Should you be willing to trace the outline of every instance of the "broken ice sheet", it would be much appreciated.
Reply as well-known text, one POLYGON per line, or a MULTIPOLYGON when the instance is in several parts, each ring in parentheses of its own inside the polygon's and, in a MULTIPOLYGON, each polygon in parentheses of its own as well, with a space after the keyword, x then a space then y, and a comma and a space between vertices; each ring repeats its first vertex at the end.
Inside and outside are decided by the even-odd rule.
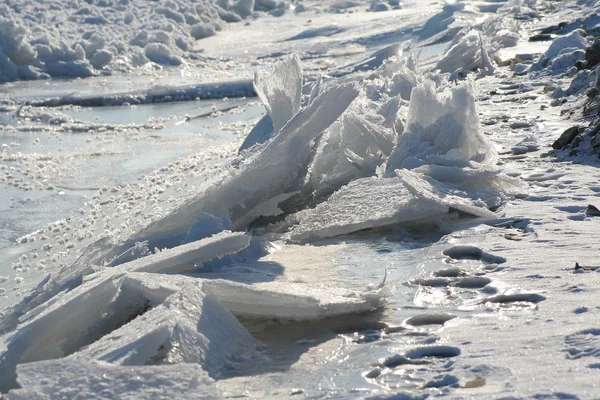
POLYGON ((460 196, 443 184, 432 179, 426 180, 422 175, 406 170, 396 170, 396 177, 384 178, 373 177, 356 180, 345 186, 331 196, 327 201, 320 204, 315 208, 299 212, 294 217, 299 223, 291 231, 290 239, 298 240, 320 237, 329 237, 346 234, 366 229, 418 222, 439 223, 446 219, 451 208, 457 209, 473 216, 495 218, 495 214, 490 211, 482 204, 460 196))

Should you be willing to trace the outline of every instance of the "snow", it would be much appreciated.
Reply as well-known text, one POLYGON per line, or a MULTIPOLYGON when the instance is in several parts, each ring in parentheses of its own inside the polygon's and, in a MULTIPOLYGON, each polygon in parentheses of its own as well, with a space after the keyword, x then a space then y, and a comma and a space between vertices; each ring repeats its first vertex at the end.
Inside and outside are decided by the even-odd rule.
POLYGON ((12 390, 5 398, 10 399, 52 399, 61 397, 95 399, 117 398, 126 399, 177 397, 183 399, 194 399, 198 398, 211 399, 219 398, 219 393, 212 379, 196 364, 183 364, 160 366, 119 366, 98 362, 53 360, 19 365, 18 370, 18 379, 21 389, 12 390))
POLYGON ((544 69, 549 63, 562 53, 573 52, 578 49, 583 51, 587 46, 587 40, 582 36, 583 30, 574 30, 574 31, 564 36, 554 39, 550 46, 539 58, 532 66, 532 71, 544 69))
MULTIPOLYGON (((0 34, 0 82, 24 79, 41 79, 51 77, 85 77, 97 74, 101 71, 108 73, 132 70, 149 62, 164 66, 177 65, 196 56, 194 41, 213 35, 229 22, 238 22, 253 15, 255 7, 255 1, 241 0, 234 3, 205 0, 192 4, 182 0, 170 0, 149 3, 143 0, 82 2, 76 1, 56 2, 27 0, 19 3, 6 2, 1 5, 0 34)), ((256 7, 265 9, 265 5, 257 3, 256 7)))
POLYGON ((594 296, 597 292, 597 150, 597 66, 588 64, 599 8, 594 2, 567 0, 557 7, 529 0, 454 2, 305 1, 301 5, 269 0, 196 2, 193 7, 183 0, 144 2, 135 0, 49 3, 24 1, 2 4, 0 69, 4 80, 41 78, 51 74, 100 75, 89 79, 5 84, 0 99, 0 126, 7 143, 1 147, 2 239, 20 237, 18 245, 0 250, 0 299, 11 306, 0 315, 0 390, 5 398, 84 398, 230 397, 426 398, 595 398, 600 342, 594 296), (149 156, 148 146, 163 156, 173 145, 191 148, 134 183, 138 160, 149 156), (212 151, 197 137, 212 123, 226 137, 212 151), (257 96, 262 105, 247 100, 170 104, 174 101, 231 96, 257 96), (78 169, 99 171, 65 186, 64 175, 78 169), (35 216, 37 209, 56 208, 82 192, 64 211, 35 216), (548 31, 553 42, 529 44, 527 38, 548 31), (127 162, 104 170, 115 152, 127 162), (252 120, 229 119, 229 106, 252 120), (59 27, 38 22, 52 17, 59 27), (175 139, 185 126, 186 142, 175 139), (564 130, 563 144, 551 147, 564 130))

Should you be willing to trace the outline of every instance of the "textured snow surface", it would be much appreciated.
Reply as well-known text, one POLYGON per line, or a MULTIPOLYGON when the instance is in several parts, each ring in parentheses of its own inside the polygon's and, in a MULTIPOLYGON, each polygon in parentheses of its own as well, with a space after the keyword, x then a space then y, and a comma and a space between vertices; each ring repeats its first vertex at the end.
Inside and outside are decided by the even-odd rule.
POLYGON ((241 0, 236 2, 205 0, 192 2, 181 0, 146 1, 142 0, 108 0, 84 1, 70 0, 57 2, 49 0, 26 0, 15 2, 6 0, 0 3, 0 82, 25 79, 37 79, 51 77, 89 77, 103 70, 110 72, 127 71, 151 62, 161 65, 180 65, 187 59, 197 59, 199 55, 194 43, 196 39, 212 36, 230 22, 238 22, 252 14, 256 8, 262 11, 270 11, 279 6, 285 7, 283 1, 266 7, 258 2, 241 0))
POLYGON ((196 364, 185 364, 158 366, 120 366, 99 362, 53 360, 24 364, 18 367, 18 381, 22 389, 16 389, 5 395, 5 399, 55 399, 59 398, 82 399, 106 399, 111 398, 128 399, 153 398, 204 399, 216 399, 220 397, 213 380, 196 364))

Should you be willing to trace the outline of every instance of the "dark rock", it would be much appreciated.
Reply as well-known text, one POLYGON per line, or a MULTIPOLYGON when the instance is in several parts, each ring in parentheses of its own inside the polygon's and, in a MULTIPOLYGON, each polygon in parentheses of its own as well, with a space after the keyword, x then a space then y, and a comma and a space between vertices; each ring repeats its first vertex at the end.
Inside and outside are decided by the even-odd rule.
POLYGON ((600 38, 598 38, 594 40, 593 44, 586 49, 585 54, 585 61, 587 61, 588 65, 588 67, 592 67, 600 63, 600 38))
POLYGON ((577 61, 574 65, 577 69, 578 70, 580 71, 588 68, 588 62, 584 60, 582 61, 577 61))
POLYGON ((569 128, 563 132, 561 136, 553 143, 552 147, 557 150, 563 148, 568 145, 572 143, 575 138, 583 131, 583 128, 578 126, 574 126, 569 128))
POLYGON ((552 35, 548 34, 536 34, 538 35, 531 36, 529 39, 530 42, 547 41, 553 40, 552 39, 552 35))
POLYGON ((586 215, 591 216, 600 216, 600 210, 595 206, 591 204, 590 203, 587 207, 586 211, 586 215))
POLYGON ((568 22, 562 22, 557 25, 550 26, 541 30, 540 33, 542 34, 561 33, 562 33, 567 26, 568 26, 568 22))

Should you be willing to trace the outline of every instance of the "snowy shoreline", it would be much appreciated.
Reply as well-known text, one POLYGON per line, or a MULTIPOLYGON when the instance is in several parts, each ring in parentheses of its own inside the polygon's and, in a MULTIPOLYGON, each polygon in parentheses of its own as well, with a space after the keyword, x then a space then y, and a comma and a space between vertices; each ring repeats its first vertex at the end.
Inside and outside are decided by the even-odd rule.
MULTIPOLYGON (((596 385, 600 344, 597 323, 597 216, 592 207, 598 198, 595 116, 585 115, 589 90, 597 87, 595 65, 588 62, 599 7, 572 1, 563 10, 543 1, 512 1, 501 4, 458 2, 440 8, 432 4, 416 23, 426 27, 441 19, 445 25, 437 32, 405 30, 415 46, 448 41, 446 52, 423 64, 408 54, 408 46, 384 46, 372 55, 342 67, 328 63, 332 75, 307 81, 304 69, 318 70, 319 62, 288 55, 258 71, 253 87, 268 112, 242 140, 169 164, 135 184, 100 191, 81 214, 24 237, 20 246, 2 255, 17 277, 32 273, 37 262, 42 273, 52 272, 24 298, 14 294, 14 304, 1 314, 0 386, 6 398, 73 396, 137 396, 278 398, 292 396, 326 396, 344 398, 428 398, 593 398, 600 395, 596 385), (528 53, 527 40, 542 30, 551 32, 540 55, 528 53), (583 126, 591 120, 591 126, 563 134, 560 147, 555 140, 573 124, 583 126), (138 373, 143 384, 134 383, 132 374, 138 373)), ((295 51, 320 43, 323 33, 334 49, 347 38, 387 38, 389 34, 358 11, 346 15, 358 28, 311 29, 295 51)), ((206 42, 208 50, 228 41, 214 36, 206 42)), ((264 49, 243 57, 260 57, 264 49)))

